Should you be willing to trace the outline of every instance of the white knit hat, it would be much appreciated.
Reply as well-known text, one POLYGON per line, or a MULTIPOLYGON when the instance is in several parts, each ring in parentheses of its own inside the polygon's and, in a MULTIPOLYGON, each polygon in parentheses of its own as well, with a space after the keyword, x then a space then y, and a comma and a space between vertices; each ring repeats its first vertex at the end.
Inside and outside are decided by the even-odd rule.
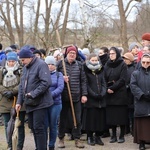
POLYGON ((55 60, 54 56, 47 56, 45 59, 46 64, 49 64, 47 65, 52 64, 56 66, 56 58, 55 60))

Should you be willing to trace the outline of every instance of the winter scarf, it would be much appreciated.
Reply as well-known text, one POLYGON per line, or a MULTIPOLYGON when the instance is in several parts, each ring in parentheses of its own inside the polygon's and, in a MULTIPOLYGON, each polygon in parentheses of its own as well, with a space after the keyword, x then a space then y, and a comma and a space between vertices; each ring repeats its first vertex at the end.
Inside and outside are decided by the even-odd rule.
POLYGON ((19 83, 18 82, 16 75, 15 76, 14 71, 18 69, 19 68, 19 64, 17 61, 16 64, 15 63, 14 67, 10 67, 7 65, 7 61, 5 66, 6 72, 6 74, 4 74, 3 83, 2 83, 4 87, 10 87, 15 85, 19 83))

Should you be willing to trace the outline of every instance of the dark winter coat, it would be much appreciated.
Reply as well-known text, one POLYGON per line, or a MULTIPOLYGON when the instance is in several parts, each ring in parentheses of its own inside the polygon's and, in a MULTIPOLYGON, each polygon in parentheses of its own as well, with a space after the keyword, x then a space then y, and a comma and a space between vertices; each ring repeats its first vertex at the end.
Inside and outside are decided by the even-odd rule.
POLYGON ((150 100, 149 102, 145 101, 143 100, 145 99, 141 99, 141 97, 143 94, 148 95, 146 94, 150 94, 150 67, 147 69, 142 68, 139 70, 137 70, 132 73, 131 80, 130 84, 132 93, 133 93, 135 102, 134 105, 135 112, 134 113, 135 117, 150 116, 150 100))
POLYGON ((64 80, 63 76, 61 72, 58 72, 54 71, 56 72, 51 72, 51 77, 52 83, 49 90, 51 91, 54 102, 54 104, 56 104, 57 105, 62 103, 61 96, 61 94, 64 88, 64 80))
POLYGON ((110 89, 114 91, 115 92, 111 94, 107 93, 106 96, 106 104, 109 105, 127 105, 127 95, 126 84, 127 70, 127 66, 121 57, 120 57, 116 59, 118 60, 113 61, 109 60, 108 61, 105 66, 105 78, 107 86, 107 89, 110 89))
MULTIPOLYGON (((87 91, 86 78, 84 70, 83 65, 82 63, 76 60, 70 64, 67 59, 66 57, 64 60, 66 68, 67 76, 69 76, 69 82, 72 98, 73 102, 77 102, 81 100, 81 96, 85 96, 87 95, 87 91)), ((62 93, 62 101, 69 101, 69 95, 68 93, 67 84, 65 83, 64 89, 62 93)), ((57 71, 62 72, 63 76, 64 75, 64 71, 62 63, 62 60, 58 62, 57 67, 57 71)))
POLYGON ((103 98, 106 93, 106 82, 105 82, 103 69, 102 67, 99 71, 98 69, 94 71, 94 72, 89 69, 86 65, 85 63, 85 72, 87 79, 87 86, 88 94, 87 99, 88 99, 86 103, 84 105, 85 107, 90 108, 99 108, 104 107, 106 106, 106 102, 105 102, 104 98, 103 98))
POLYGON ((133 64, 127 65, 127 71, 126 84, 127 91, 128 103, 129 108, 133 108, 134 106, 134 97, 132 93, 131 94, 130 83, 131 75, 133 72, 134 70, 135 72, 135 67, 136 67, 135 63, 131 63, 133 64))
POLYGON ((51 94, 51 93, 49 90, 49 88, 51 84, 50 72, 48 67, 46 63, 42 60, 36 57, 34 57, 32 61, 28 65, 23 67, 23 72, 20 83, 19 88, 19 92, 17 102, 17 104, 21 104, 22 105, 25 99, 25 94, 30 93, 31 93, 32 98, 41 100, 40 101, 40 103, 36 106, 32 106, 26 105, 26 111, 27 113, 35 110, 49 107, 53 104, 53 100, 51 94))

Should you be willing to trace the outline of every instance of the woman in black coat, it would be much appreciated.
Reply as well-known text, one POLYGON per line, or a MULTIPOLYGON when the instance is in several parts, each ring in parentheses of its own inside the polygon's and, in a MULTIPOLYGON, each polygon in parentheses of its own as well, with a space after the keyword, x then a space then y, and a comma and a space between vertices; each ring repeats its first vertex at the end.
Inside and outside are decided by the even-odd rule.
POLYGON ((140 150, 145 150, 145 143, 150 143, 150 133, 149 135, 150 129, 150 54, 145 54, 142 56, 141 63, 142 67, 138 70, 137 70, 132 73, 130 85, 131 85, 131 90, 134 96, 135 103, 134 104, 134 142, 140 144, 139 147, 140 150))
POLYGON ((100 135, 101 137, 101 132, 103 132, 105 128, 106 123, 105 118, 105 105, 106 107, 105 101, 103 98, 106 93, 106 84, 104 78, 103 69, 98 57, 96 54, 90 54, 88 59, 85 64, 85 71, 87 78, 87 84, 88 94, 87 99, 88 97, 87 103, 84 104, 83 119, 83 129, 86 130, 88 139, 88 144, 91 145, 99 144, 100 145, 104 145, 104 144, 101 140, 100 135), (93 133, 95 133, 95 138, 93 137, 93 133))
POLYGON ((112 128, 112 136, 110 140, 110 144, 111 143, 117 142, 116 129, 118 124, 120 127, 120 135, 118 141, 118 143, 122 143, 126 140, 124 138, 125 126, 127 123, 127 114, 128 116, 127 107, 127 100, 126 81, 127 71, 127 67, 122 58, 119 51, 116 47, 112 47, 111 49, 110 47, 110 54, 109 52, 110 57, 105 66, 105 78, 107 86, 106 103, 107 104, 106 109, 106 114, 107 124, 111 126, 112 128))
POLYGON ((133 134, 134 114, 134 97, 132 93, 131 94, 130 83, 131 75, 133 72, 134 70, 135 72, 136 63, 134 61, 134 57, 132 53, 128 52, 124 54, 123 57, 125 64, 126 62, 127 67, 127 71, 126 84, 127 91, 128 103, 128 125, 126 127, 126 133, 130 133, 130 131, 133 136, 133 134))

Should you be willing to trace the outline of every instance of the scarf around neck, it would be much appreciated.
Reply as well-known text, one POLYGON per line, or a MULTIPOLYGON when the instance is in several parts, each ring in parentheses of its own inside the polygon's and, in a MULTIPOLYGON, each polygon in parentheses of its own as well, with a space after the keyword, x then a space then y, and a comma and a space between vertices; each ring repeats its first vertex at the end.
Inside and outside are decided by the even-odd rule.
POLYGON ((86 61, 86 65, 88 69, 89 69, 93 72, 100 71, 102 67, 102 66, 99 62, 95 64, 91 63, 90 61, 86 61))
POLYGON ((7 63, 7 62, 6 60, 5 68, 7 72, 4 76, 3 81, 3 86, 6 87, 10 87, 18 84, 18 81, 16 75, 15 76, 14 71, 18 69, 19 68, 19 64, 17 61, 16 63, 13 67, 9 67, 7 63))

